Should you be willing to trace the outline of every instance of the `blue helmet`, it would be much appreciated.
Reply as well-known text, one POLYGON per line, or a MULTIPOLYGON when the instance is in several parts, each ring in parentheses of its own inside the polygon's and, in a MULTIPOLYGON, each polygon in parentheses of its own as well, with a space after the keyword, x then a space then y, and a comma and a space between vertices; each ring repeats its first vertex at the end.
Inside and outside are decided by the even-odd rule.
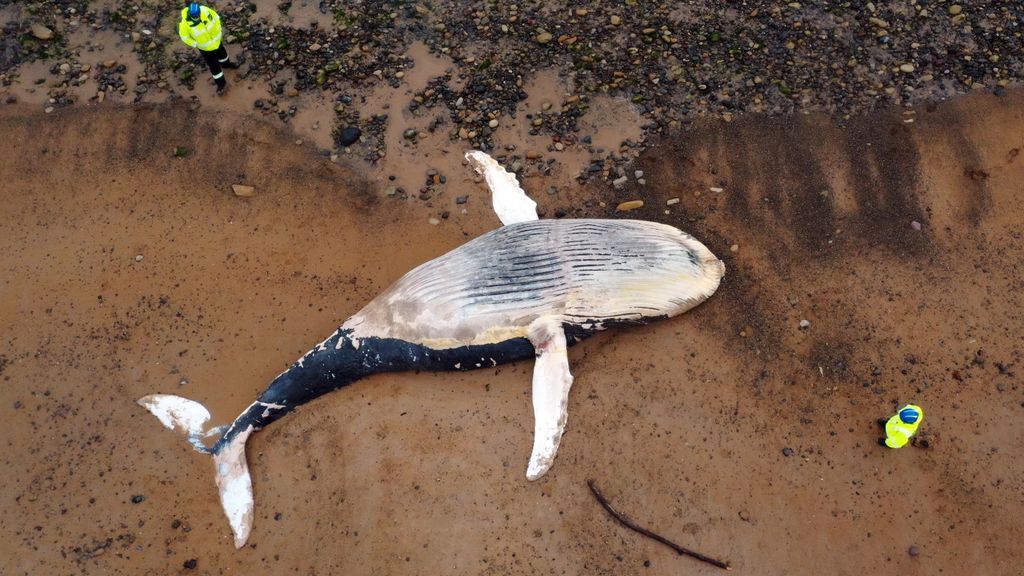
POLYGON ((199 20, 201 15, 201 11, 200 4, 196 2, 191 2, 188 6, 188 18, 194 20, 199 20))
POLYGON ((899 413, 899 417, 902 422, 909 424, 913 424, 919 419, 919 415, 918 411, 912 408, 903 408, 899 413))

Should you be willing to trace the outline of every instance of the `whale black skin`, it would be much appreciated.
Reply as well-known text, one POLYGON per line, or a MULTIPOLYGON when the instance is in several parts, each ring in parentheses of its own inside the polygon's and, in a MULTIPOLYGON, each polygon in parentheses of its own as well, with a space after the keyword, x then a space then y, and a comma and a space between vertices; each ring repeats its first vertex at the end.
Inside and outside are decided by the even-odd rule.
MULTIPOLYGON (((467 346, 439 350, 393 338, 363 338, 358 349, 352 344, 351 329, 340 329, 323 343, 275 378, 252 406, 236 419, 213 447, 214 454, 251 425, 254 431, 264 428, 299 407, 323 395, 345 387, 361 379, 376 373, 422 370, 429 371, 468 371, 533 358, 537 352, 528 338, 514 338, 493 344, 467 346)), ((579 324, 565 322, 562 326, 567 335, 567 343, 571 346, 606 328, 644 324, 658 318, 646 318, 642 321, 617 320, 587 321, 579 324)))

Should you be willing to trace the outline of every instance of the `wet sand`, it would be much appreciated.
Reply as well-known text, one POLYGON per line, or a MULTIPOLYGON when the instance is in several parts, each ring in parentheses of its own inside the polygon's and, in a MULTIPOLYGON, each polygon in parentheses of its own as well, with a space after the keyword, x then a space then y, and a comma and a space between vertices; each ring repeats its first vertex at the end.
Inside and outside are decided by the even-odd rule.
POLYGON ((397 152, 392 175, 415 182, 437 157, 447 158, 445 191, 426 200, 385 195, 388 173, 355 172, 359 162, 324 158, 311 137, 249 115, 185 103, 71 107, 44 114, 22 104, 0 108, 3 129, 0 216, 3 344, 0 348, 0 413, 6 421, 0 513, 0 572, 7 574, 155 574, 192 573, 407 574, 631 574, 718 573, 616 525, 590 495, 585 480, 593 478, 619 509, 679 543, 730 561, 739 574, 1010 574, 1022 561, 1018 535, 1024 510, 1021 363, 1021 184, 1024 180, 1024 93, 978 94, 929 108, 877 113, 840 125, 824 117, 802 116, 697 125, 656 142, 635 161, 647 184, 575 186, 569 176, 532 174, 523 183, 549 217, 560 210, 571 217, 633 217, 667 222, 697 235, 729 268, 720 292, 678 319, 600 335, 571 349, 575 380, 567 434, 552 471, 536 484, 523 477, 532 435, 529 362, 463 374, 381 374, 326 396, 254 436, 248 445, 258 514, 249 546, 236 552, 218 505, 211 464, 133 403, 145 393, 175 393, 205 402, 217 423, 229 421, 281 370, 404 272, 496 226, 484 189, 459 162, 461 147, 425 159, 424 149, 397 152), (880 449, 875 421, 911 399, 924 407, 926 448, 880 449), (643 198, 645 207, 628 215, 613 211, 619 201, 643 198), (233 182, 256 186, 252 199, 233 196, 233 182), (175 159, 175 145, 192 153, 175 159))

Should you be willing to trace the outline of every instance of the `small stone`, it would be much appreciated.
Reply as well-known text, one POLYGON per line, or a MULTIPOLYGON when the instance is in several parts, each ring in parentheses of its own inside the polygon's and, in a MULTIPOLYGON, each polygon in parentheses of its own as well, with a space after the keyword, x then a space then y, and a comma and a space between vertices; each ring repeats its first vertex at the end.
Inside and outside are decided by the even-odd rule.
POLYGON ((188 560, 183 563, 183 566, 185 569, 192 570, 196 568, 198 563, 197 559, 193 558, 188 560))
POLYGON ((90 72, 91 68, 91 64, 85 64, 81 66, 81 72, 86 73, 90 72))
POLYGON ((384 191, 387 196, 391 197, 396 195, 397 191, 397 187, 392 185, 393 186, 388 186, 384 191))
POLYGON ((71 69, 71 67, 69 63, 64 63, 60 65, 59 69, 61 73, 67 74, 71 69))
POLYGON ((905 73, 910 73, 914 72, 915 68, 913 64, 909 63, 904 63, 899 66, 900 71, 901 71, 905 73))
POLYGON ((805 319, 801 319, 799 322, 799 327, 801 330, 805 330, 809 328, 810 327, 810 323, 809 321, 805 319))
POLYGON ((36 38, 40 40, 48 40, 52 39, 53 35, 53 31, 46 26, 38 23, 33 23, 30 28, 31 34, 36 38))
POLYGON ((732 244, 730 247, 730 251, 734 253, 736 253, 739 251, 739 247, 738 244, 732 244))
POLYGON ((346 147, 350 146, 359 140, 362 131, 357 127, 349 126, 341 130, 337 141, 341 146, 346 147))
POLYGON ((792 456, 794 453, 793 449, 789 448, 790 447, 786 447, 782 449, 782 454, 787 457, 792 456))
POLYGON ((135 256, 135 260, 136 262, 140 262, 143 261, 144 258, 142 254, 139 254, 135 256))
POLYGON ((919 231, 923 228, 922 227, 921 223, 915 220, 911 222, 911 226, 915 231, 919 231))
POLYGON ((286 97, 297 97, 299 94, 298 88, 292 87, 285 92, 286 97))
POLYGON ((748 522, 750 521, 749 512, 745 510, 742 510, 738 512, 738 514, 739 518, 744 521, 748 522))
POLYGON ((136 495, 132 496, 131 501, 134 504, 138 504, 144 501, 145 497, 142 495, 136 495))
POLYGON ((50 106, 44 108, 44 112, 48 114, 53 112, 54 111, 54 107, 50 106))
POLYGON ((555 150, 559 151, 563 151, 565 148, 564 144, 560 142, 558 142, 554 144, 554 146, 555 150))
POLYGON ((526 154, 526 158, 529 159, 534 160, 539 159, 542 157, 541 153, 535 150, 529 150, 526 154))
POLYGON ((948 9, 949 14, 954 16, 959 14, 962 12, 962 8, 960 5, 954 4, 955 5, 951 5, 948 9))
POLYGON ((488 126, 493 129, 493 128, 497 128, 499 125, 499 121, 496 119, 492 119, 488 122, 488 126))
POLYGON ((634 173, 635 178, 639 179, 644 177, 644 171, 642 170, 635 170, 634 173))
POLYGON ((678 204, 680 202, 680 198, 676 197, 672 198, 671 198, 666 201, 666 204, 671 206, 672 205, 678 204))
POLYGON ((108 60, 103 62, 103 66, 108 69, 112 68, 117 65, 117 61, 115 60, 108 60))
POLYGON ((712 192, 716 193, 720 193, 724 191, 724 189, 719 187, 711 187, 708 189, 712 192))
POLYGON ((617 206, 616 211, 622 212, 629 211, 640 208, 644 206, 644 200, 632 200, 630 201, 622 202, 617 206))
POLYGON ((235 195, 239 197, 250 197, 254 195, 255 189, 253 186, 244 185, 240 184, 233 184, 232 187, 235 195))
POLYGON ((139 42, 141 39, 141 34, 138 32, 133 31, 132 33, 131 31, 131 38, 133 42, 139 42))
POLYGON ((908 554, 913 557, 915 557, 919 555, 920 554, 920 550, 918 546, 914 545, 911 545, 908 550, 908 554))
POLYGON ((643 178, 639 178, 637 181, 638 184, 642 186, 646 185, 646 180, 643 178))
POLYGON ((462 195, 464 196, 460 196, 456 197, 456 204, 465 204, 468 200, 468 196, 462 195))
POLYGON ((625 175, 621 177, 616 179, 612 181, 613 188, 620 189, 628 182, 628 179, 625 175))
POLYGON ((621 17, 617 15, 612 15, 610 18, 610 23, 613 25, 617 26, 622 23, 621 22, 621 17))
POLYGON ((544 31, 538 34, 535 38, 535 41, 540 44, 547 44, 552 40, 553 36, 551 33, 544 31))
POLYGON ((575 10, 575 14, 580 17, 585 16, 588 14, 588 10, 584 8, 578 8, 575 10))
POLYGON ((436 225, 440 224, 440 220, 434 217, 430 217, 428 221, 431 225, 436 225))
POLYGON ((310 52, 314 52, 319 51, 322 47, 320 44, 316 43, 309 45, 308 49, 310 52))
POLYGON ((403 137, 408 140, 412 140, 416 138, 418 133, 415 129, 409 128, 411 129, 406 129, 403 133, 403 137))

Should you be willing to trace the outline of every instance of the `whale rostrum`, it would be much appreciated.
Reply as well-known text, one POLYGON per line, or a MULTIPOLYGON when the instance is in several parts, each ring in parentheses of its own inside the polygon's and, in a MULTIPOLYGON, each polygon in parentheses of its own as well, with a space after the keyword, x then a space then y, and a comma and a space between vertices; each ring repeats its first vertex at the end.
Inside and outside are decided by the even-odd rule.
POLYGON ((266 390, 228 426, 206 430, 211 414, 198 402, 172 395, 152 394, 137 401, 169 428, 183 432, 197 451, 212 454, 222 506, 231 526, 236 547, 244 546, 253 524, 253 493, 244 449, 249 436, 307 402, 375 373, 420 370, 442 371, 471 370, 534 357, 532 396, 534 415, 534 443, 525 476, 536 481, 550 469, 567 423, 569 394, 573 379, 567 357, 567 348, 600 330, 619 325, 641 324, 678 315, 703 302, 717 289, 726 267, 699 241, 672 226, 647 221, 587 219, 537 220, 536 205, 519 186, 514 177, 484 152, 472 151, 465 155, 471 166, 483 174, 492 192, 492 205, 504 225, 408 272, 272 381, 266 390), (219 434, 218 440, 208 449, 202 439, 219 434))

